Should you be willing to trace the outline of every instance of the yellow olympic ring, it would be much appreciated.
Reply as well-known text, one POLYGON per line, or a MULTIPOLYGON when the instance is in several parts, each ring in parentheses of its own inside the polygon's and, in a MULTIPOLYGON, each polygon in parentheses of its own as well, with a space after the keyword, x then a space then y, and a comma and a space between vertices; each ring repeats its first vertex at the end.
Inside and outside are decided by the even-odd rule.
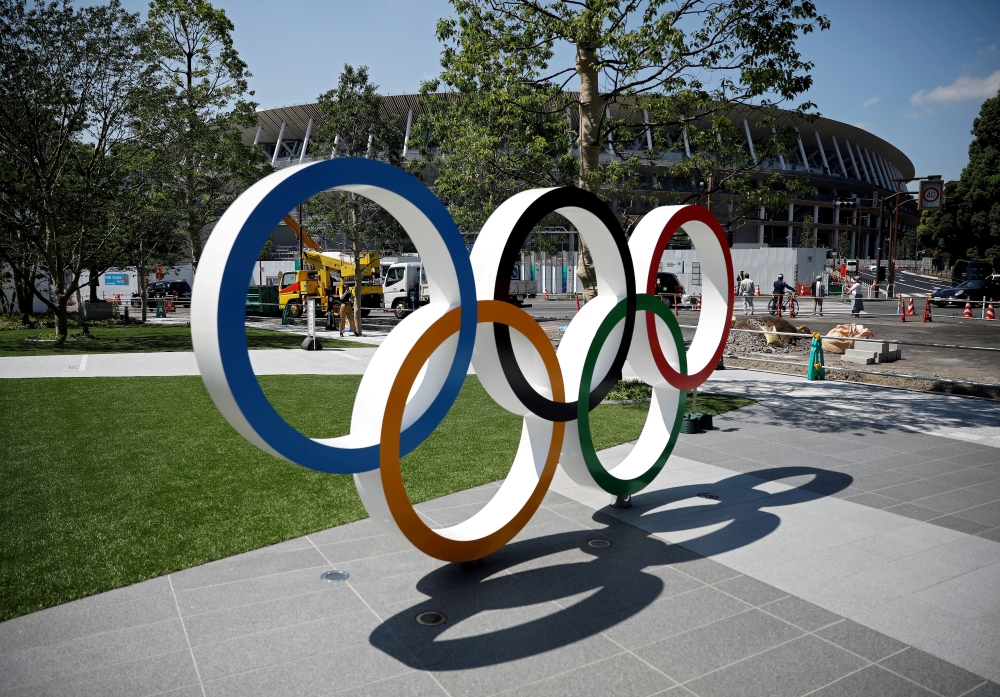
MULTIPOLYGON (((527 489, 522 478, 509 475, 501 489, 486 506, 465 522, 443 530, 430 529, 415 511, 404 487, 400 459, 400 435, 407 396, 423 365, 443 342, 459 331, 461 307, 450 310, 439 319, 421 336, 403 362, 390 391, 381 429, 380 472, 385 499, 397 527, 414 546, 426 554, 445 561, 460 562, 480 559, 503 547, 526 525, 539 506, 550 484, 560 457, 565 427, 564 422, 551 422, 552 435, 542 472, 536 472, 537 480, 524 500, 527 489), (486 527, 486 534, 477 534, 477 530, 486 527), (516 510, 512 515, 505 509, 516 510)), ((499 323, 515 329, 530 341, 543 360, 551 386, 553 402, 565 402, 565 394, 559 362, 550 341, 541 328, 527 313, 505 302, 493 300, 479 300, 478 305, 478 323, 499 323)))

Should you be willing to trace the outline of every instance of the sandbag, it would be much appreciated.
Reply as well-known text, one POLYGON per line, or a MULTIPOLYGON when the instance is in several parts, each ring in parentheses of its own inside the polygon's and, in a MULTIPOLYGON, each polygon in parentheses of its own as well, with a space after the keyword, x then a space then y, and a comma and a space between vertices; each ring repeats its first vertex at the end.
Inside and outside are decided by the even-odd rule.
POLYGON ((863 325, 857 324, 838 325, 830 330, 822 342, 823 349, 832 353, 843 354, 846 350, 854 348, 854 339, 874 338, 873 333, 863 325))

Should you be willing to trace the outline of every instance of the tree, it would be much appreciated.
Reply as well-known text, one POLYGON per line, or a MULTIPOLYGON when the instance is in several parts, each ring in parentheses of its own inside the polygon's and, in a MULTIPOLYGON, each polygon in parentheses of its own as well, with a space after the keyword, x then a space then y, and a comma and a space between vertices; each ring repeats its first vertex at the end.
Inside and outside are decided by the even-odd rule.
POLYGON ((162 101, 147 115, 145 136, 163 158, 162 200, 174 211, 177 225, 187 237, 191 264, 196 267, 201 255, 204 229, 213 223, 247 186, 268 173, 270 169, 260 148, 243 145, 240 127, 256 126, 255 103, 246 99, 253 96, 246 83, 251 74, 233 46, 233 25, 222 9, 216 9, 206 0, 152 0, 147 20, 149 60, 155 65, 162 101))
MULTIPOLYGON (((370 82, 367 66, 356 68, 346 64, 335 88, 319 95, 318 108, 324 121, 317 132, 317 145, 325 151, 348 157, 363 157, 381 160, 398 166, 402 160, 403 131, 397 118, 387 115, 382 108, 383 97, 378 93, 378 86, 370 82)), ((315 224, 329 233, 335 231, 343 233, 350 243, 355 272, 354 328, 360 335, 361 299, 361 257, 369 250, 380 250, 385 237, 398 234, 399 226, 389 214, 373 201, 353 192, 329 191, 312 198, 308 203, 315 224)))
POLYGON ((1000 261, 1000 178, 997 174, 1000 170, 1000 91, 997 96, 985 100, 971 130, 974 139, 969 146, 969 163, 964 167, 959 180, 946 181, 944 189, 946 204, 941 210, 924 212, 917 230, 920 240, 931 240, 939 252, 946 252, 954 258, 991 259, 996 266, 1000 261))
POLYGON ((963 170, 959 181, 958 194, 968 202, 968 249, 965 255, 973 258, 1000 259, 1000 90, 996 96, 985 100, 978 116, 973 123, 972 134, 974 138, 969 147, 969 162, 963 170))
POLYGON ((814 225, 813 215, 806 215, 802 222, 802 230, 800 240, 800 247, 807 248, 814 248, 817 243, 817 237, 814 225))
MULTIPOLYGON (((697 196, 725 190, 751 198, 768 193, 751 185, 749 174, 768 157, 786 150, 794 129, 776 122, 766 108, 793 100, 811 87, 810 63, 803 61, 794 44, 799 36, 830 25, 810 0, 677 0, 583 0, 574 3, 531 0, 452 0, 458 17, 439 20, 437 34, 446 45, 442 55, 443 81, 466 95, 476 89, 494 95, 494 101, 548 114, 564 114, 569 107, 578 112, 578 185, 600 195, 602 174, 601 153, 635 143, 648 129, 656 152, 678 147, 673 137, 683 133, 694 155, 675 169, 695 174, 701 185, 697 196), (775 130, 773 141, 755 146, 758 157, 753 159, 741 144, 737 128, 726 116, 736 107, 751 104, 761 108, 759 124, 775 130), (554 64, 556 43, 569 44, 574 50, 573 62, 554 64), (635 119, 610 118, 610 109, 616 106, 644 116, 637 127, 635 119), (543 106, 520 98, 526 85, 547 96, 543 106), (580 84, 578 94, 563 90, 575 80, 580 84)), ((588 248, 581 242, 579 272, 588 298, 596 292, 596 280, 588 248)), ((794 109, 803 116, 813 105, 807 102, 794 109)))
POLYGON ((0 20, 4 41, 0 43, 0 158, 7 161, 0 171, 0 220, 6 233, 0 241, 0 258, 9 265, 22 292, 17 299, 22 310, 30 309, 33 293, 54 312, 59 340, 67 338, 67 303, 80 286, 81 272, 107 264, 108 251, 122 231, 108 215, 109 201, 122 186, 134 186, 122 176, 138 152, 134 117, 151 92, 150 74, 140 52, 145 40, 136 15, 125 12, 115 0, 106 5, 76 9, 68 2, 40 4, 29 10, 22 0, 0 0, 0 20), (43 273, 47 278, 48 290, 38 293, 37 281, 43 273))
POLYGON ((435 94, 441 82, 433 79, 421 86, 421 102, 426 111, 418 120, 411 141, 417 145, 422 156, 414 165, 420 172, 433 171, 435 193, 445 204, 462 233, 474 236, 497 207, 511 196, 525 189, 568 185, 574 182, 577 166, 571 150, 573 137, 565 115, 547 112, 545 104, 550 95, 523 85, 516 104, 511 104, 491 90, 480 90, 474 85, 461 85, 462 92, 447 94, 435 94))

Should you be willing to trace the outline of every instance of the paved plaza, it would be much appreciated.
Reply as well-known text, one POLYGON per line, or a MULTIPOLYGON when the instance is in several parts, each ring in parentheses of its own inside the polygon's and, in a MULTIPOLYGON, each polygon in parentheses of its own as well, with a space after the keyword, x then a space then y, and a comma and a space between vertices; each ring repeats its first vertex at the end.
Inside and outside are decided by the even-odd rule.
MULTIPOLYGON (((452 695, 769 695, 1000 695, 1000 448, 993 446, 997 407, 988 401, 834 383, 810 384, 798 378, 732 370, 716 373, 712 390, 754 393, 763 402, 716 418, 713 432, 682 437, 662 473, 627 509, 612 509, 608 495, 575 486, 560 470, 541 509, 513 542, 471 570, 428 558, 365 520, 0 623, 0 695, 452 695), (445 624, 422 627, 414 618, 427 610, 445 614, 445 624), (332 568, 350 573, 349 581, 329 584, 319 577, 332 568), (903 408, 911 401, 930 412, 921 422, 903 408)), ((492 495, 494 484, 418 505, 431 525, 447 526, 470 515, 492 495)), ((629 450, 626 444, 601 453, 609 466, 629 450)))

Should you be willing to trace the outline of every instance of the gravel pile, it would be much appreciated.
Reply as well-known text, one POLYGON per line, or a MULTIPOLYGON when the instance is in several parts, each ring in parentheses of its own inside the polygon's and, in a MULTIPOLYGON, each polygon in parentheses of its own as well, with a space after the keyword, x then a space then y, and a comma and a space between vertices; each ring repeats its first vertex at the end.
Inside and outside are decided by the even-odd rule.
MULTIPOLYGON (((811 336, 805 334, 802 338, 790 337, 780 337, 786 342, 780 346, 772 346, 767 344, 764 335, 740 331, 731 331, 727 340, 726 353, 739 355, 756 354, 807 354, 811 346, 811 336)), ((738 323, 735 328, 760 330, 764 327, 759 319, 749 318, 738 323)))

